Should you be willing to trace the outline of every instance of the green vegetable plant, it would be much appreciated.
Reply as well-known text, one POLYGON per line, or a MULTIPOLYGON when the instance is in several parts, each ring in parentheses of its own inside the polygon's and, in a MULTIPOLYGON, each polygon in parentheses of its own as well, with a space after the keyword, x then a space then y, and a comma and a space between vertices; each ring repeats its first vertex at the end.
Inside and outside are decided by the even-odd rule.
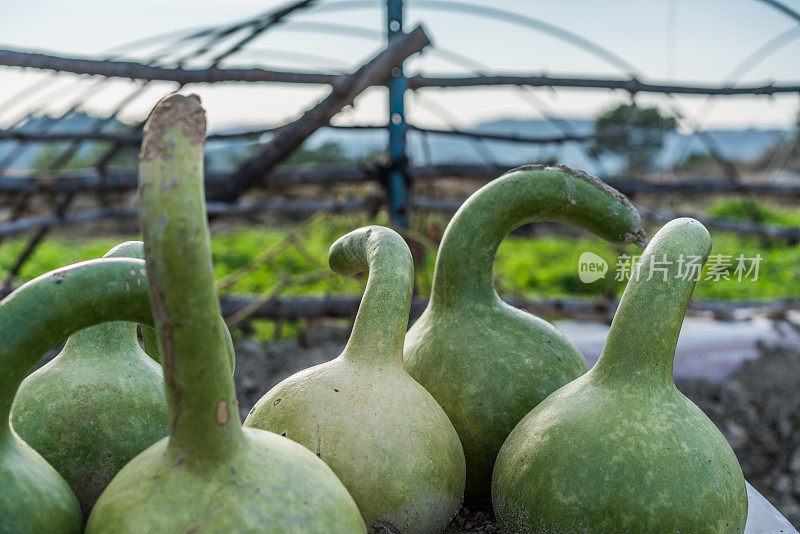
MULTIPOLYGON (((19 387, 12 408, 13 429, 64 477, 77 497, 85 516, 116 473, 132 458, 167 434, 167 415, 161 368, 140 347, 134 322, 110 322, 79 331, 69 337, 63 350, 50 362, 27 377, 19 387)), ((143 259, 142 242, 126 242, 109 251, 105 257, 127 257, 143 259)))
POLYGON ((341 355, 332 361, 304 370, 282 381, 263 396, 251 411, 244 424, 282 434, 302 444, 326 462, 340 478, 358 504, 370 532, 434 533, 443 531, 461 505, 465 478, 464 454, 455 430, 444 412, 429 393, 408 375, 403 365, 403 342, 411 303, 414 270, 410 249, 395 231, 379 226, 371 226, 358 229, 340 238, 330 247, 329 260, 331 268, 342 275, 351 275, 367 270, 369 277, 349 341, 341 355))
POLYGON ((594 177, 567 167, 528 166, 514 170, 482 187, 463 204, 446 228, 436 260, 430 301, 425 311, 407 334, 404 355, 407 371, 434 396, 452 421, 464 447, 467 469, 465 500, 484 500, 489 498, 492 468, 498 451, 508 434, 525 414, 555 390, 587 371, 588 367, 582 355, 558 330, 546 321, 504 303, 497 294, 493 282, 493 267, 498 247, 508 232, 526 222, 545 220, 563 222, 586 229, 613 243, 643 243, 645 234, 637 211, 624 196, 594 177))
POLYGON ((79 503, 66 481, 31 447, 18 436, 10 425, 10 410, 18 387, 30 370, 46 352, 75 332, 108 321, 127 321, 149 324, 153 321, 148 295, 144 261, 135 259, 121 258, 106 258, 77 264, 47 273, 23 285, 0 303, 0 383, 0 416, 4 422, 0 427, 0 531, 17 534, 62 533, 80 533, 83 521, 79 503))
POLYGON ((601 356, 592 370, 552 394, 534 409, 513 430, 501 448, 493 473, 492 496, 496 516, 505 532, 576 532, 601 533, 648 532, 741 533, 744 529, 748 507, 745 483, 737 458, 723 436, 703 412, 677 390, 673 380, 673 363, 676 344, 696 279, 686 262, 694 257, 705 262, 712 247, 706 228, 691 218, 673 219, 654 236, 635 268, 622 297, 601 356))
POLYGON ((167 96, 156 106, 147 122, 140 157, 140 191, 141 217, 150 293, 163 369, 169 417, 169 435, 137 456, 120 471, 98 500, 88 520, 86 532, 258 532, 262 533, 365 532, 363 521, 351 496, 329 468, 310 451, 286 438, 260 430, 241 428, 229 360, 227 332, 219 321, 220 310, 215 286, 203 189, 203 145, 206 118, 197 96, 167 96))

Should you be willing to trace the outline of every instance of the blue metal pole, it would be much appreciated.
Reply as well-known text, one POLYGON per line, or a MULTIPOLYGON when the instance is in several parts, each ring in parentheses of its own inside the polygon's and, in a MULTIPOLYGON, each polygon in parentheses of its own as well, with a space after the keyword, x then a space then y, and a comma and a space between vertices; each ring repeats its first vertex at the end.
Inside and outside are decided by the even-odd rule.
MULTIPOLYGON (((406 134, 407 128, 405 119, 404 98, 407 87, 407 81, 404 75, 402 63, 391 70, 391 76, 388 84, 389 100, 389 118, 388 125, 389 143, 388 152, 390 165, 387 178, 387 194, 391 219, 398 228, 406 228, 408 220, 408 179, 406 169, 407 158, 406 141, 406 134)), ((402 19, 403 5, 403 0, 387 0, 387 41, 391 42, 393 38, 402 33, 403 29, 402 19)))

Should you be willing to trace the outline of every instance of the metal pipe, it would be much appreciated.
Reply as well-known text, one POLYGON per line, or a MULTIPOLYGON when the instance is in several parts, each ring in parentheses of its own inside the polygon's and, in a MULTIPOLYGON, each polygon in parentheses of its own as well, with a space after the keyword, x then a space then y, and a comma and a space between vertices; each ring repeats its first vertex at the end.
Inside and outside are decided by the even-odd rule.
MULTIPOLYGON (((407 224, 408 182, 409 178, 406 171, 407 161, 407 153, 406 138, 407 126, 405 118, 404 98, 407 87, 407 83, 403 70, 403 63, 391 69, 390 78, 388 83, 389 107, 388 133, 389 140, 388 152, 390 165, 388 170, 386 186, 391 219, 398 228, 405 228, 407 224)), ((403 6, 402 0, 387 0, 387 41, 390 43, 403 32, 403 22, 402 18, 403 6)))

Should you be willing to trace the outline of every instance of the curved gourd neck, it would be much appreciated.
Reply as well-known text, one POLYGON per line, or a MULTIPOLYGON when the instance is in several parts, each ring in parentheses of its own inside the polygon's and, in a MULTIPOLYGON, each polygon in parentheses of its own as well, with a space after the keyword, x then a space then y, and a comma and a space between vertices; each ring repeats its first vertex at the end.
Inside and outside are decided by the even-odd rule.
POLYGON ((215 285, 203 186, 203 144, 205 133, 205 115, 196 96, 171 95, 159 102, 146 123, 140 158, 140 191, 141 217, 151 296, 165 381, 165 389, 171 426, 169 446, 183 455, 223 457, 242 442, 242 432, 227 350, 227 334, 219 320, 220 310, 215 285))
POLYGON ((26 283, 0 302, 0 366, 0 417, 7 423, 0 425, 0 434, 10 433, 9 414, 13 400, 20 383, 45 353, 67 337, 79 331, 107 321, 130 321, 148 325, 153 323, 144 264, 142 260, 122 258, 109 258, 84 262, 50 272, 26 283))
POLYGON ((408 322, 414 281, 414 269, 410 250, 402 237, 392 230, 377 225, 358 229, 337 240, 331 247, 329 254, 329 263, 332 269, 341 275, 351 275, 367 270, 368 274, 367 285, 356 316, 352 332, 342 356, 348 360, 385 365, 402 365, 403 343, 408 322))
POLYGON ((115 321, 91 327, 77 332, 69 337, 59 357, 63 359, 73 359, 98 358, 107 363, 111 358, 115 360, 123 357, 127 354, 135 354, 139 356, 139 347, 136 327, 134 323, 115 321), (108 357, 113 354, 113 358, 108 357))
MULTIPOLYGON (((139 345, 135 323, 115 321, 99 325, 82 330, 69 337, 59 357, 62 360, 83 359, 96 357, 109 364, 109 355, 113 355, 115 361, 128 355, 139 357, 143 355, 139 345)), ((119 257, 124 257, 144 260, 143 242, 139 241, 128 241, 116 245, 103 256, 104 258, 119 257)), ((150 327, 144 326, 144 329, 150 330, 150 327)))
POLYGON ((613 320, 603 352, 591 373, 594 378, 628 383, 642 381, 673 385, 673 363, 678 339, 687 308, 699 273, 711 250, 711 239, 705 227, 694 219, 680 218, 669 222, 654 237, 643 253, 626 287, 613 320), (698 273, 687 266, 689 261, 697 265, 698 273))
POLYGON ((497 298, 493 281, 493 270, 497 251, 501 242, 510 231, 527 222, 546 221, 562 222, 583 228, 613 243, 643 243, 645 234, 637 211, 625 197, 599 180, 584 173, 562 166, 555 167, 529 166, 512 171, 482 187, 465 202, 451 220, 444 234, 437 257, 430 301, 433 306, 467 302, 476 303, 491 303, 497 298))

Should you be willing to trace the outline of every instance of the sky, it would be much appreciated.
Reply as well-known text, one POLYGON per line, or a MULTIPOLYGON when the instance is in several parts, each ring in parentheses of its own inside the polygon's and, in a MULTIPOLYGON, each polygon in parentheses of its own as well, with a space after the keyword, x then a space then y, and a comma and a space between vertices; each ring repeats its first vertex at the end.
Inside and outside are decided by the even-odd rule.
MULTIPOLYGON (((501 21, 479 16, 449 0, 406 0, 404 29, 423 24, 435 47, 405 63, 407 73, 466 75, 492 72, 609 77, 625 77, 628 72, 574 44, 521 24, 526 18, 574 33, 624 59, 641 80, 705 84, 782 82, 800 84, 800 23, 757 0, 609 0, 603 1, 499 0, 491 3, 463 0, 467 4, 487 6, 517 14, 501 21), (756 65, 741 73, 741 61, 776 37, 782 45, 756 65)), ((125 43, 161 34, 234 22, 286 4, 275 0, 114 0, 4 0, 0 29, 0 47, 86 57, 101 58, 125 43)), ((319 6, 292 14, 289 21, 268 31, 222 65, 230 67, 257 67, 307 71, 351 71, 382 48, 386 4, 376 0, 320 0, 319 6), (354 36, 330 25, 356 26, 365 30, 354 36)), ((540 118, 545 115, 589 118, 630 98, 622 91, 512 88, 426 89, 407 96, 408 120, 422 126, 467 128, 483 121, 505 118, 540 118)), ((275 84, 192 85, 184 92, 196 92, 202 97, 212 130, 234 126, 274 125, 292 120, 327 94, 327 87, 275 84)), ((798 94, 772 97, 673 97, 641 94, 636 101, 682 117, 681 128, 791 128, 795 123, 800 103, 798 94)), ((31 111, 57 113, 71 106, 95 81, 68 74, 55 75, 0 66, 0 127, 7 127, 31 111), (21 93, 25 96, 9 106, 8 99, 21 93), (40 90, 29 90, 38 82, 40 90)), ((384 123, 387 115, 386 89, 372 88, 333 120, 339 124, 384 123)), ((85 110, 100 113, 113 109, 138 83, 119 80, 105 83, 86 103, 85 110)), ((175 87, 168 83, 150 83, 119 115, 126 120, 140 120, 160 97, 175 87)), ((144 60, 175 35, 156 45, 123 52, 126 59, 144 60)), ((800 0, 780 0, 799 12, 800 0)), ((208 55, 189 65, 202 66, 208 55)))

